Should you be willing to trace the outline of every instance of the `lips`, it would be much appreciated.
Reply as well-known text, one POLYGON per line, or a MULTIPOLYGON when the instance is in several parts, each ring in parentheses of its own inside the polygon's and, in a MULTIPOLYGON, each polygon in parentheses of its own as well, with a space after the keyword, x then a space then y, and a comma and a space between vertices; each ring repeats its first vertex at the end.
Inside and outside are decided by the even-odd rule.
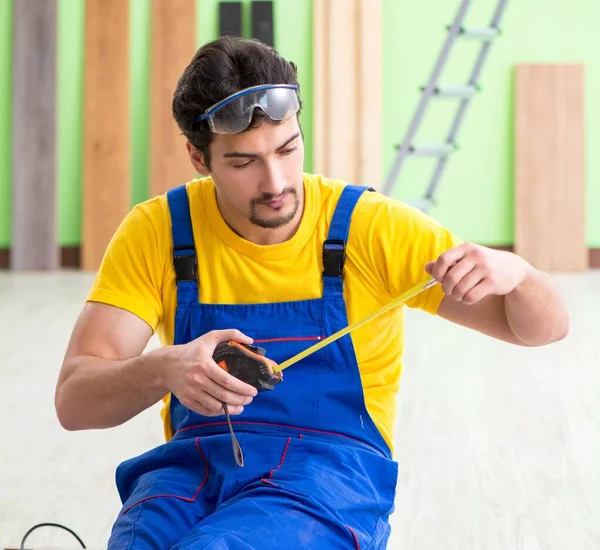
POLYGON ((287 194, 284 194, 277 198, 267 202, 265 202, 261 203, 271 208, 278 208, 282 207, 285 203, 287 199, 287 194))

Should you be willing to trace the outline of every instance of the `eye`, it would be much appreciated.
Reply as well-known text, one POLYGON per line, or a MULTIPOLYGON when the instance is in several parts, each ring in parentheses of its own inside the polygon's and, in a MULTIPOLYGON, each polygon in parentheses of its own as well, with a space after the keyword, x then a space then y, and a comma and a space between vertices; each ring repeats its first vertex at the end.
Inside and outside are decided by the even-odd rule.
POLYGON ((245 168, 251 164, 252 162, 252 160, 242 164, 234 164, 231 166, 235 169, 241 169, 245 168))
POLYGON ((280 151, 280 153, 284 155, 288 155, 294 152, 297 148, 295 145, 294 147, 288 148, 280 151))

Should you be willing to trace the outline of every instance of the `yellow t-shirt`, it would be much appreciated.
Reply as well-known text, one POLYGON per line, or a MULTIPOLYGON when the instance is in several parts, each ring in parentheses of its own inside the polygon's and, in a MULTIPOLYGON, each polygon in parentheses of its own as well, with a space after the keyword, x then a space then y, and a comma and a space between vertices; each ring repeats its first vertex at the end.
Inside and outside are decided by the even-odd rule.
MULTIPOLYGON (((244 239, 231 230, 220 214, 211 177, 199 179, 186 183, 198 257, 199 279, 199 300, 205 303, 277 302, 318 298, 322 293, 322 247, 335 206, 345 183, 305 173, 304 182, 306 197, 305 210, 298 230, 290 240, 276 245, 258 245, 244 239)), ((345 296, 350 324, 362 318, 428 277, 423 265, 460 242, 450 231, 416 209, 378 193, 365 192, 356 206, 350 228, 345 267, 345 296)), ((108 247, 88 299, 107 303, 130 311, 148 323, 157 333, 163 346, 173 344, 176 300, 175 274, 172 264, 172 241, 169 210, 165 194, 135 206, 119 227, 108 247)), ((362 326, 351 334, 359 365, 367 409, 386 442, 393 448, 393 432, 402 363, 404 320, 404 307, 399 307, 362 326)), ((407 305, 435 314, 443 295, 440 285, 435 285, 410 301, 407 305)), ((162 415, 166 439, 172 436, 168 406, 170 396, 166 396, 162 415)))

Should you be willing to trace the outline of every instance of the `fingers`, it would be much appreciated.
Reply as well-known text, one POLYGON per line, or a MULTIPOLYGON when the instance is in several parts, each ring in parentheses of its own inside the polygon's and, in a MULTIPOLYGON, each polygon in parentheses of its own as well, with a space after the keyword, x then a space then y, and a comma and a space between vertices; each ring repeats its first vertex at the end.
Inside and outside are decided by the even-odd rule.
MULTIPOLYGON (((223 415, 225 412, 223 407, 223 403, 205 392, 200 392, 196 399, 187 399, 181 400, 182 405, 201 415, 211 417, 223 415)), ((232 405, 228 403, 228 410, 230 415, 238 415, 242 413, 245 407, 238 405, 232 405)))
POLYGON ((472 305, 480 301, 484 298, 490 294, 490 285, 488 280, 484 279, 479 282, 467 291, 462 299, 463 302, 469 305, 472 305))
POLYGON ((229 390, 213 381, 208 377, 203 386, 204 391, 209 395, 221 402, 225 402, 230 406, 242 406, 250 404, 254 400, 252 396, 245 395, 229 390))
POLYGON ((466 253, 466 249, 464 245, 460 245, 460 246, 450 249, 442 253, 435 262, 429 262, 426 266, 427 272, 439 282, 443 281, 448 271, 464 257, 466 253))
POLYGON ((475 261, 468 258, 464 258, 448 270, 442 281, 442 288, 445 294, 451 296, 460 301, 468 291, 482 279, 481 271, 477 267, 475 261))
POLYGON ((489 294, 502 293, 503 287, 498 281, 498 277, 494 270, 494 257, 485 248, 469 243, 465 243, 441 254, 436 261, 428 262, 425 266, 425 270, 440 283, 445 294, 469 305, 477 303, 489 294))
POLYGON ((246 397, 255 397, 258 392, 256 388, 250 385, 245 383, 231 375, 217 365, 214 361, 211 360, 206 362, 206 367, 205 372, 207 377, 222 388, 236 394, 246 397))

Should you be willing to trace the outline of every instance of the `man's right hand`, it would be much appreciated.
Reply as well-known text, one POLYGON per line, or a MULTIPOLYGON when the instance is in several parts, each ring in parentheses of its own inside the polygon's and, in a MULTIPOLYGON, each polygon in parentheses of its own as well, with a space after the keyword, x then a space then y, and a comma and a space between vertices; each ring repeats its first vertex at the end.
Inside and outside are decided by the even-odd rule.
POLYGON ((216 416, 224 414, 222 402, 226 403, 230 414, 237 415, 243 411, 243 407, 249 404, 257 393, 257 389, 237 379, 218 366, 212 358, 216 347, 219 343, 230 340, 251 345, 252 339, 235 329, 212 331, 186 344, 171 346, 165 351, 168 358, 163 368, 164 386, 178 398, 182 405, 201 415, 208 416, 216 416))
POLYGON ((227 330, 210 332, 186 344, 162 347, 143 353, 152 334, 151 327, 130 311, 100 303, 88 302, 76 322, 57 382, 55 397, 56 412, 61 425, 67 430, 102 429, 120 425, 161 400, 170 391, 188 408, 206 416, 223 414, 222 402, 227 403, 231 414, 239 414, 258 392, 255 388, 242 382, 217 366, 212 359, 215 348, 221 341, 234 340, 248 344, 252 340, 236 330, 227 330))

